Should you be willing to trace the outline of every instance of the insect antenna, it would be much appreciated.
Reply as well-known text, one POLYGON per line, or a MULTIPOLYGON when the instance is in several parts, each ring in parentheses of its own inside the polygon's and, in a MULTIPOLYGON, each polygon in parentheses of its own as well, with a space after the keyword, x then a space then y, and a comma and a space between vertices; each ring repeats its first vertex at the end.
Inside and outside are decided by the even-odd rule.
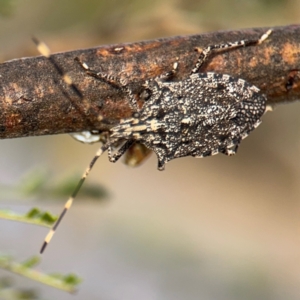
MULTIPOLYGON (((90 172, 97 160, 106 150, 110 149, 111 145, 116 141, 114 139, 113 141, 109 141, 99 148, 89 165, 86 169, 73 192, 65 204, 63 209, 55 223, 45 238, 45 239, 40 250, 41 255, 51 240, 56 230, 66 213, 70 208, 80 189, 90 172)), ((68 74, 63 72, 61 68, 54 59, 52 55, 50 50, 46 44, 33 37, 33 41, 41 55, 45 56, 51 63, 64 81, 75 93, 81 101, 85 100, 82 94, 75 84, 74 86, 71 78, 68 74)), ((79 107, 71 98, 65 90, 59 85, 58 85, 63 93, 70 101, 75 108, 85 116, 81 109, 79 107)), ((90 121, 89 125, 92 123, 90 121)))
POLYGON ((40 41, 35 37, 32 37, 32 39, 36 46, 39 53, 47 58, 51 63, 67 85, 76 93, 79 98, 83 98, 83 96, 79 89, 73 83, 71 78, 68 74, 64 72, 51 55, 51 52, 49 48, 44 42, 40 41))
POLYGON ((89 106, 87 101, 80 90, 78 88, 73 82, 70 76, 65 72, 62 69, 51 54, 51 52, 49 48, 46 44, 35 37, 32 37, 33 42, 34 42, 39 53, 48 59, 62 79, 77 96, 81 101, 81 102, 85 104, 85 109, 81 108, 66 91, 55 79, 54 81, 55 83, 59 88, 63 94, 70 102, 75 109, 80 113, 87 123, 87 125, 91 128, 93 128, 93 124, 87 117, 86 119, 86 114, 84 110, 89 106))
POLYGON ((107 142, 106 144, 99 148, 94 157, 87 168, 86 169, 78 183, 72 194, 69 198, 65 204, 63 209, 55 223, 45 238, 40 251, 41 255, 51 240, 56 230, 66 213, 70 208, 80 189, 91 170, 98 159, 107 149, 111 147, 112 142, 107 142))

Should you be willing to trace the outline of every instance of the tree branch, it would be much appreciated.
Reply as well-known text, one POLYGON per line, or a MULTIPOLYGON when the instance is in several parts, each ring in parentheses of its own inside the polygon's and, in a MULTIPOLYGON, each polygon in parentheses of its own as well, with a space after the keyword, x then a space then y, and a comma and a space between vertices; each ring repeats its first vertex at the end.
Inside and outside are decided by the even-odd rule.
MULTIPOLYGON (((216 32, 206 34, 190 36, 182 36, 127 44, 109 45, 88 49, 54 54, 53 58, 63 70, 69 74, 76 85, 83 94, 86 100, 82 101, 63 81, 49 61, 43 57, 23 58, 6 62, 0 65, 0 78, 1 82, 0 97, 0 138, 9 138, 75 132, 94 129, 106 131, 121 118, 130 116, 131 112, 125 97, 120 91, 106 84, 87 77, 79 66, 74 62, 74 58, 78 57, 93 69, 116 75, 126 79, 135 93, 139 94, 142 90, 142 85, 145 80, 154 77, 171 70, 173 64, 178 57, 179 67, 177 81, 187 76, 196 62, 198 55, 194 50, 195 47, 203 48, 209 45, 238 40, 258 38, 268 28, 258 28, 238 31, 216 32)), ((291 102, 300 98, 300 24, 282 27, 276 27, 269 38, 260 45, 235 50, 217 54, 202 68, 202 72, 212 71, 242 78, 259 87, 266 94, 270 105, 286 102, 291 102)))

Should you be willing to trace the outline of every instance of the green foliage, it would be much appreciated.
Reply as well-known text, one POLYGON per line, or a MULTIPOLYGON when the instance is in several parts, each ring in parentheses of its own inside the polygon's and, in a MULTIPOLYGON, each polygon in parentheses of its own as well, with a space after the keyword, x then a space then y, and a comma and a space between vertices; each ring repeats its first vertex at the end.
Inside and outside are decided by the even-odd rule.
MULTIPOLYGON (((19 191, 26 196, 30 196, 39 197, 40 199, 51 198, 63 198, 69 197, 74 190, 81 176, 79 175, 73 175, 60 179, 59 182, 53 183, 50 176, 48 171, 36 169, 29 173, 22 179, 20 184, 15 188, 19 191)), ((86 182, 82 187, 80 191, 80 196, 78 199, 86 197, 91 198, 95 200, 103 199, 108 197, 108 191, 104 187, 99 184, 93 184, 86 182)))
POLYGON ((37 300, 38 296, 37 292, 33 289, 29 288, 23 289, 25 288, 18 288, 14 286, 13 279, 12 281, 10 277, 4 277, 0 278, 0 299, 7 300, 12 300, 10 299, 19 300, 37 300))
POLYGON ((18 214, 12 211, 8 210, 0 210, 0 219, 4 219, 21 222, 37 225, 46 227, 50 228, 52 224, 53 225, 57 218, 57 216, 54 216, 48 212, 43 212, 41 211, 37 208, 32 208, 30 211, 25 214, 18 214))
POLYGON ((64 275, 57 273, 52 273, 51 276, 60 280, 66 284, 69 285, 75 286, 81 283, 82 281, 76 274, 72 273, 65 275, 64 275))
POLYGON ((38 208, 32 208, 29 212, 25 214, 25 218, 26 217, 31 220, 38 220, 42 223, 48 224, 48 226, 52 226, 57 219, 57 216, 55 216, 48 212, 47 211, 45 212, 40 211, 38 208))
MULTIPOLYGON (((58 196, 60 196, 69 197, 74 190, 81 176, 77 175, 73 175, 61 180, 60 179, 60 183, 55 185, 52 190, 52 194, 58 196)), ((91 198, 95 200, 97 200, 105 198, 109 195, 107 191, 104 187, 99 184, 92 184, 88 182, 85 182, 85 183, 80 190, 80 197, 77 198, 86 197, 91 198)))
MULTIPOLYGON (((75 292, 78 285, 82 280, 75 274, 67 274, 65 275, 56 273, 54 274, 46 274, 41 272, 34 269, 40 262, 40 257, 34 256, 21 263, 18 263, 13 260, 11 256, 5 255, 0 255, 0 268, 4 269, 43 284, 65 291, 72 293, 75 292)), ((2 286, 0 282, 0 296, 3 289, 7 289, 8 286, 2 283, 2 286)), ((16 299, 21 299, 20 297, 16 299)))
MULTIPOLYGON (((34 269, 40 263, 40 257, 34 256, 21 263, 17 263, 9 256, 0 254, 0 269, 4 269, 13 273, 21 275, 30 279, 71 293, 75 291, 77 286, 82 280, 75 274, 61 274, 57 273, 51 274, 46 274, 39 272, 34 269)), ((41 199, 50 198, 66 198, 71 194, 78 182, 79 176, 73 176, 68 177, 56 184, 51 184, 48 172, 44 171, 34 170, 23 179, 21 184, 16 187, 17 192, 27 196, 39 197, 41 199)), ((42 211, 38 208, 34 207, 24 214, 17 213, 10 210, 0 210, 0 219, 16 221, 50 228, 58 218, 47 211, 42 211)), ((0 278, 0 299, 38 299, 36 292, 31 289, 19 289, 12 285, 7 278, 0 278)), ((79 199, 86 197, 97 199, 102 199, 107 197, 107 190, 98 185, 85 184, 81 190, 79 199)))
POLYGON ((10 0, 0 0, 0 16, 2 17, 6 17, 11 16, 11 15, 13 11, 12 1, 10 0))

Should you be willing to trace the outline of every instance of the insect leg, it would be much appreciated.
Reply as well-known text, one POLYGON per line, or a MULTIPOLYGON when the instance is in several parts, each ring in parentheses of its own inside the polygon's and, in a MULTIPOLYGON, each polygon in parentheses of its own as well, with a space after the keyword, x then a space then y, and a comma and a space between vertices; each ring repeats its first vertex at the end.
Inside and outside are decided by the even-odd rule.
POLYGON ((101 80, 120 89, 128 96, 129 104, 133 111, 137 112, 138 111, 139 111, 137 103, 134 95, 132 91, 129 87, 126 80, 119 78, 116 77, 103 72, 98 72, 91 70, 87 64, 83 62, 80 61, 78 57, 75 59, 83 69, 87 75, 91 76, 99 80, 101 80))
POLYGON ((272 31, 273 30, 269 30, 263 34, 259 39, 249 40, 243 40, 222 44, 209 46, 200 52, 198 48, 196 48, 196 50, 201 53, 200 54, 196 63, 195 67, 192 69, 191 74, 198 73, 200 69, 203 64, 214 51, 223 50, 229 50, 234 48, 245 47, 252 45, 256 45, 260 44, 265 40, 268 38, 272 31))
POLYGON ((136 142, 133 140, 128 140, 118 149, 116 153, 112 154, 110 147, 108 149, 108 155, 109 161, 114 163, 118 161, 121 156, 136 142))

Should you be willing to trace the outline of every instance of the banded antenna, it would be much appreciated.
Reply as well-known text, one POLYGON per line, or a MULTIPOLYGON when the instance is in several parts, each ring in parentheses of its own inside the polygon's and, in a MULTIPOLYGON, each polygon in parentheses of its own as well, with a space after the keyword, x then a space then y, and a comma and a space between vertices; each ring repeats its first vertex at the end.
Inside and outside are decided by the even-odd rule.
MULTIPOLYGON (((91 170, 99 157, 108 149, 110 161, 117 161, 124 153, 128 149, 132 143, 126 143, 125 147, 121 147, 113 156, 111 153, 111 145, 115 143, 117 139, 106 142, 103 146, 101 146, 98 150, 89 165, 86 169, 78 183, 74 191, 65 204, 63 209, 55 223, 45 238, 39 253, 43 253, 45 249, 50 242, 55 232, 62 220, 66 213, 70 208, 80 189, 91 170)), ((46 44, 33 37, 33 42, 35 43, 40 54, 47 58, 51 63, 67 85, 75 92, 81 101, 85 100, 82 94, 73 82, 71 78, 68 74, 64 72, 56 62, 51 54, 50 50, 46 44)), ((82 68, 87 72, 93 73, 94 77, 96 77, 95 73, 89 69, 87 65, 79 62, 82 68)), ((72 101, 70 96, 61 88, 63 93, 72 103, 74 106, 74 101, 72 101)), ((110 77, 112 78, 106 80, 107 82, 114 81, 114 77, 110 77)))

